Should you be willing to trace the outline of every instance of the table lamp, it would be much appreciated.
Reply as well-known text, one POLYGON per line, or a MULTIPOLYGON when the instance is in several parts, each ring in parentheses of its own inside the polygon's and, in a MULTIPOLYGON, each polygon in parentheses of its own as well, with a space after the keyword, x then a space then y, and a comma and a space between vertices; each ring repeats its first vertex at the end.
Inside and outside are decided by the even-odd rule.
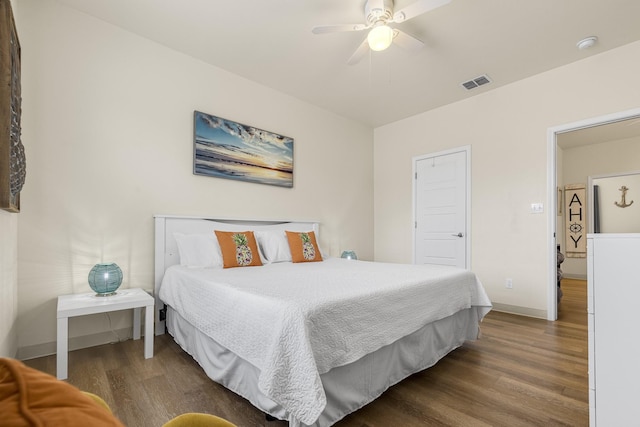
POLYGON ((355 251, 351 250, 346 250, 342 252, 341 257, 341 258, 353 260, 357 260, 357 257, 355 251))
POLYGON ((113 263, 97 263, 90 271, 88 277, 89 284, 92 290, 96 292, 96 296, 108 296, 116 294, 116 291, 122 283, 123 275, 121 270, 117 264, 113 263))

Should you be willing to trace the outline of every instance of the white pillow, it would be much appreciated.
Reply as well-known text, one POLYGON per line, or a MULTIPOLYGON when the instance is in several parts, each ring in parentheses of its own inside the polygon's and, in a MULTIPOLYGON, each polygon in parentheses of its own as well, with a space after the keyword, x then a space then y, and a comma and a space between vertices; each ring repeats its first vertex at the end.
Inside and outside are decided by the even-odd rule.
POLYGON ((192 234, 174 233, 180 256, 180 265, 190 267, 195 267, 206 268, 217 267, 221 268, 223 265, 222 254, 215 234, 192 234))
POLYGON ((287 238, 284 230, 278 231, 255 231, 254 234, 264 258, 268 263, 285 262, 291 262, 292 258, 287 238))

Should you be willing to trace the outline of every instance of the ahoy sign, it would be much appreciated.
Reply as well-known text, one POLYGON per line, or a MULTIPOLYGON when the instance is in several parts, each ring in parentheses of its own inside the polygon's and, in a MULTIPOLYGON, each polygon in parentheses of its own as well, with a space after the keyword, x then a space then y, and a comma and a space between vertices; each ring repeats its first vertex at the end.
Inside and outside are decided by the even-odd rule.
POLYGON ((569 185, 565 186, 565 228, 564 232, 565 236, 565 248, 566 256, 572 258, 586 258, 586 252, 586 191, 584 183, 575 185, 569 185))

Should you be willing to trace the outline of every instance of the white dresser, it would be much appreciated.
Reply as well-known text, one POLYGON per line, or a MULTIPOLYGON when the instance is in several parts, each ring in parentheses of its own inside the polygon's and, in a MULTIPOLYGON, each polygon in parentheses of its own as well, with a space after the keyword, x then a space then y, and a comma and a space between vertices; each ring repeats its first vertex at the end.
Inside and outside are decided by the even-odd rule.
POLYGON ((588 308, 589 392, 590 426, 608 427, 613 426, 640 426, 640 234, 589 234, 587 254, 588 260, 588 308))

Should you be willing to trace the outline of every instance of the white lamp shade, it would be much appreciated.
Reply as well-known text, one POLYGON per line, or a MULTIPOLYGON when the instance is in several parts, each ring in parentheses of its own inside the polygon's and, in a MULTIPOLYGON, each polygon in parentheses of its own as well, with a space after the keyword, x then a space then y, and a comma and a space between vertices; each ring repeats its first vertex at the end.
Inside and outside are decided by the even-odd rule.
POLYGON ((391 45, 393 38, 393 30, 386 25, 380 25, 373 28, 369 33, 367 38, 370 49, 374 51, 381 51, 387 49, 391 45))

